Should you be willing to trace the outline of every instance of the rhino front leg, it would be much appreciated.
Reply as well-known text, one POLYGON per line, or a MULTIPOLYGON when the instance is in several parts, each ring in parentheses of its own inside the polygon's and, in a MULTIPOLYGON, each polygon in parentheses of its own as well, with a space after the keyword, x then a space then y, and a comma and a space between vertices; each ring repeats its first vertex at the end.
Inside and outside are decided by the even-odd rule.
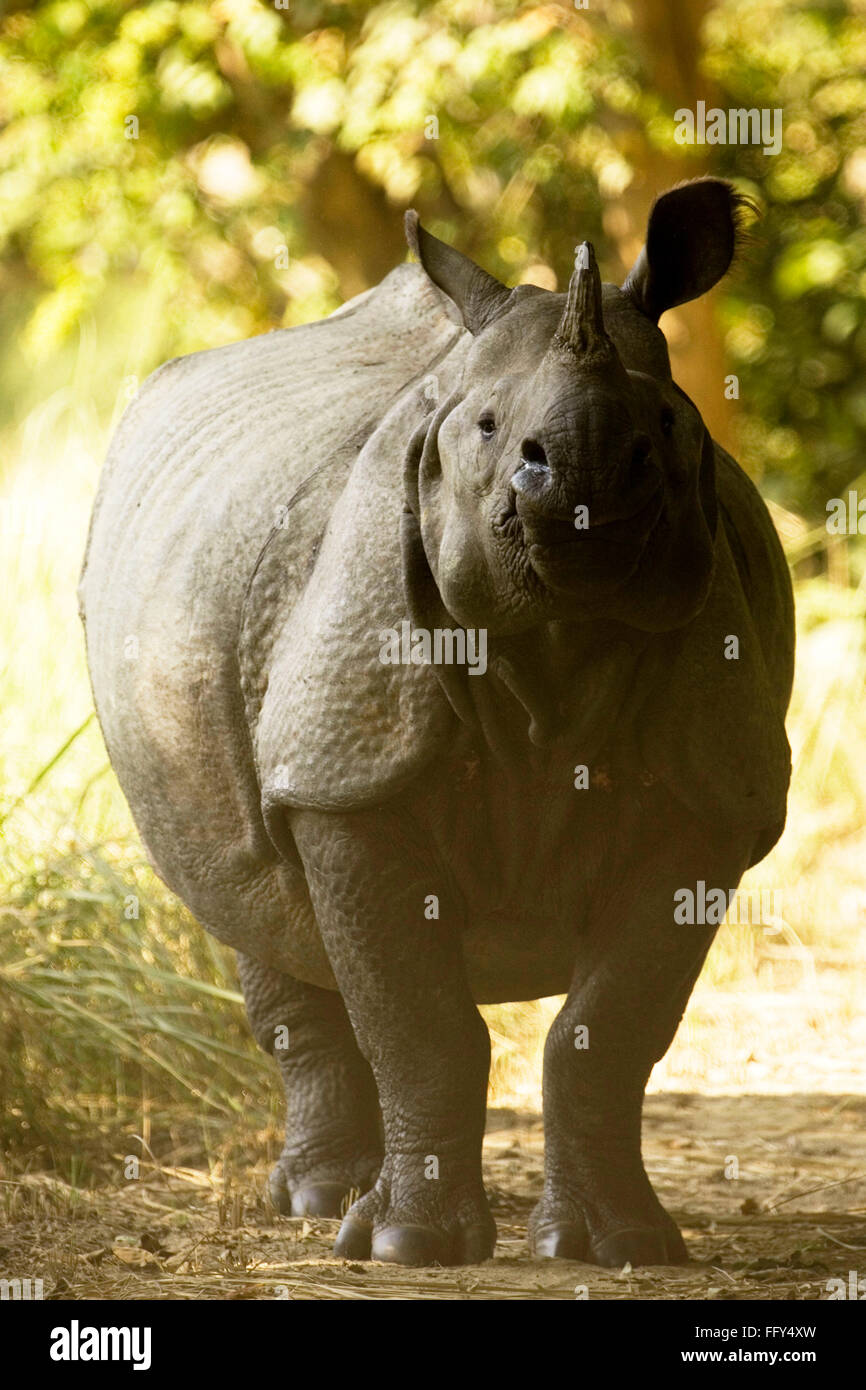
POLYGON ((652 1067, 668 1051, 717 926, 679 924, 674 920, 675 892, 684 888, 696 893, 699 877, 709 888, 736 888, 748 856, 689 853, 686 830, 669 827, 668 848, 657 843, 647 856, 616 875, 623 887, 605 894, 579 944, 572 989, 547 1038, 544 1065, 545 1187, 530 1223, 530 1240, 535 1255, 585 1260, 609 1267, 683 1263, 689 1258, 678 1228, 656 1198, 641 1158, 641 1123, 644 1092, 652 1067), (670 844, 684 851, 672 866, 670 844))
POLYGON ((238 953, 238 970, 252 1031, 262 1049, 277 1060, 286 1094, 286 1136, 283 1152, 270 1177, 270 1193, 277 1208, 286 1215, 342 1216, 349 1193, 364 1193, 372 1187, 381 1164, 381 1124, 374 1080, 369 1065, 361 1055, 342 1000, 338 993, 311 986, 238 953))
POLYGON ((374 1188, 348 1211, 334 1253, 350 1259, 372 1258, 407 1265, 476 1263, 490 1257, 497 1236, 482 1185, 481 1157, 490 1051, 488 1031, 471 997, 464 971, 456 906, 448 891, 447 876, 410 816, 374 810, 345 816, 301 811, 292 817, 292 831, 303 861, 319 927, 361 1049, 373 1069, 383 1118, 386 1153, 374 1188), (438 918, 432 915, 431 894, 439 900, 438 918))

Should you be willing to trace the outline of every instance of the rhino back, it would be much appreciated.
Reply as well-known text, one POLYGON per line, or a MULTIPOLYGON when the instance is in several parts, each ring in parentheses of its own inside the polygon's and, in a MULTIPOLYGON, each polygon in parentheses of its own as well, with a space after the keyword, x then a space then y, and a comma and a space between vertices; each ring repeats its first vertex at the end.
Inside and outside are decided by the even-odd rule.
MULTIPOLYGON (((322 323, 272 334, 168 363, 150 378, 127 411, 113 440, 97 496, 80 587, 94 697, 108 752, 152 861, 162 877, 216 936, 286 966, 286 911, 306 912, 301 871, 278 857, 261 821, 260 793, 238 676, 237 637, 245 591, 275 522, 286 527, 290 581, 300 590, 325 525, 363 443, 391 402, 462 336, 442 297, 416 267, 402 266, 372 291, 322 323)), ((295 939, 320 953, 311 920, 296 922, 295 939)))
POLYGON ((784 715, 790 698, 794 669, 794 601, 789 569, 778 535, 767 507, 753 482, 735 460, 717 443, 716 448, 717 493, 723 521, 739 576, 758 632, 772 691, 784 715))

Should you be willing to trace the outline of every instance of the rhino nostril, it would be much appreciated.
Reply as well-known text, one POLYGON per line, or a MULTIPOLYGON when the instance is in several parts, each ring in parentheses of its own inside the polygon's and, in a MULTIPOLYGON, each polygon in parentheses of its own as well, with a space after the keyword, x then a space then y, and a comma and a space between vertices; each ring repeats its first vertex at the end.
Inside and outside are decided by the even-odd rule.
POLYGON ((631 456, 629 464, 629 481, 634 484, 640 483, 646 475, 646 467, 651 451, 651 440, 647 435, 641 434, 636 437, 633 443, 631 456))
POLYGON ((633 462, 640 462, 645 460, 648 456, 651 450, 651 441, 649 436, 645 434, 640 434, 635 437, 632 450, 632 458, 633 462))
POLYGON ((549 466, 545 450, 537 440, 528 437, 522 442, 520 454, 521 462, 536 467, 548 468, 549 466))

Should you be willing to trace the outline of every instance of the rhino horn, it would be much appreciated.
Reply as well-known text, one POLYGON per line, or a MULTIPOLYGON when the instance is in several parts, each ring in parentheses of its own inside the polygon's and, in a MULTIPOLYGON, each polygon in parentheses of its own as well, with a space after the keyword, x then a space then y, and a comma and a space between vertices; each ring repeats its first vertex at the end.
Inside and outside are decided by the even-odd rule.
POLYGON ((605 329, 603 315, 601 281, 593 246, 587 241, 577 247, 574 270, 569 284, 565 308, 554 338, 554 347, 559 350, 565 349, 587 364, 616 355, 614 346, 605 329))

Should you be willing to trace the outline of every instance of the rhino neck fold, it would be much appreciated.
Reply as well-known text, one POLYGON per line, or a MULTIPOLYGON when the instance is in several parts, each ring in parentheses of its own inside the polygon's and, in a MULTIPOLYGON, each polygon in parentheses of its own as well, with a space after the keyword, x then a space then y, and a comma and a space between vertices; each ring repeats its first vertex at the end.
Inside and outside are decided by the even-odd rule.
MULTIPOLYGON (((433 665, 435 676, 458 718, 480 738, 502 765, 520 764, 525 758, 527 742, 538 749, 561 748, 564 755, 586 761, 598 752, 610 736, 612 724, 639 693, 638 669, 649 635, 608 623, 569 624, 547 623, 521 634, 489 638, 488 669, 484 675, 470 675, 466 667, 433 665)), ((446 611, 437 590, 439 626, 460 627, 446 611)), ((424 611, 429 622, 429 596, 424 611)))
POLYGON ((549 622, 519 636, 500 638, 491 644, 490 667, 495 681, 503 686, 522 710, 526 721, 524 737, 539 748, 562 746, 588 757, 601 747, 610 732, 611 723, 634 690, 636 674, 646 636, 615 624, 601 622, 580 624, 549 622))

